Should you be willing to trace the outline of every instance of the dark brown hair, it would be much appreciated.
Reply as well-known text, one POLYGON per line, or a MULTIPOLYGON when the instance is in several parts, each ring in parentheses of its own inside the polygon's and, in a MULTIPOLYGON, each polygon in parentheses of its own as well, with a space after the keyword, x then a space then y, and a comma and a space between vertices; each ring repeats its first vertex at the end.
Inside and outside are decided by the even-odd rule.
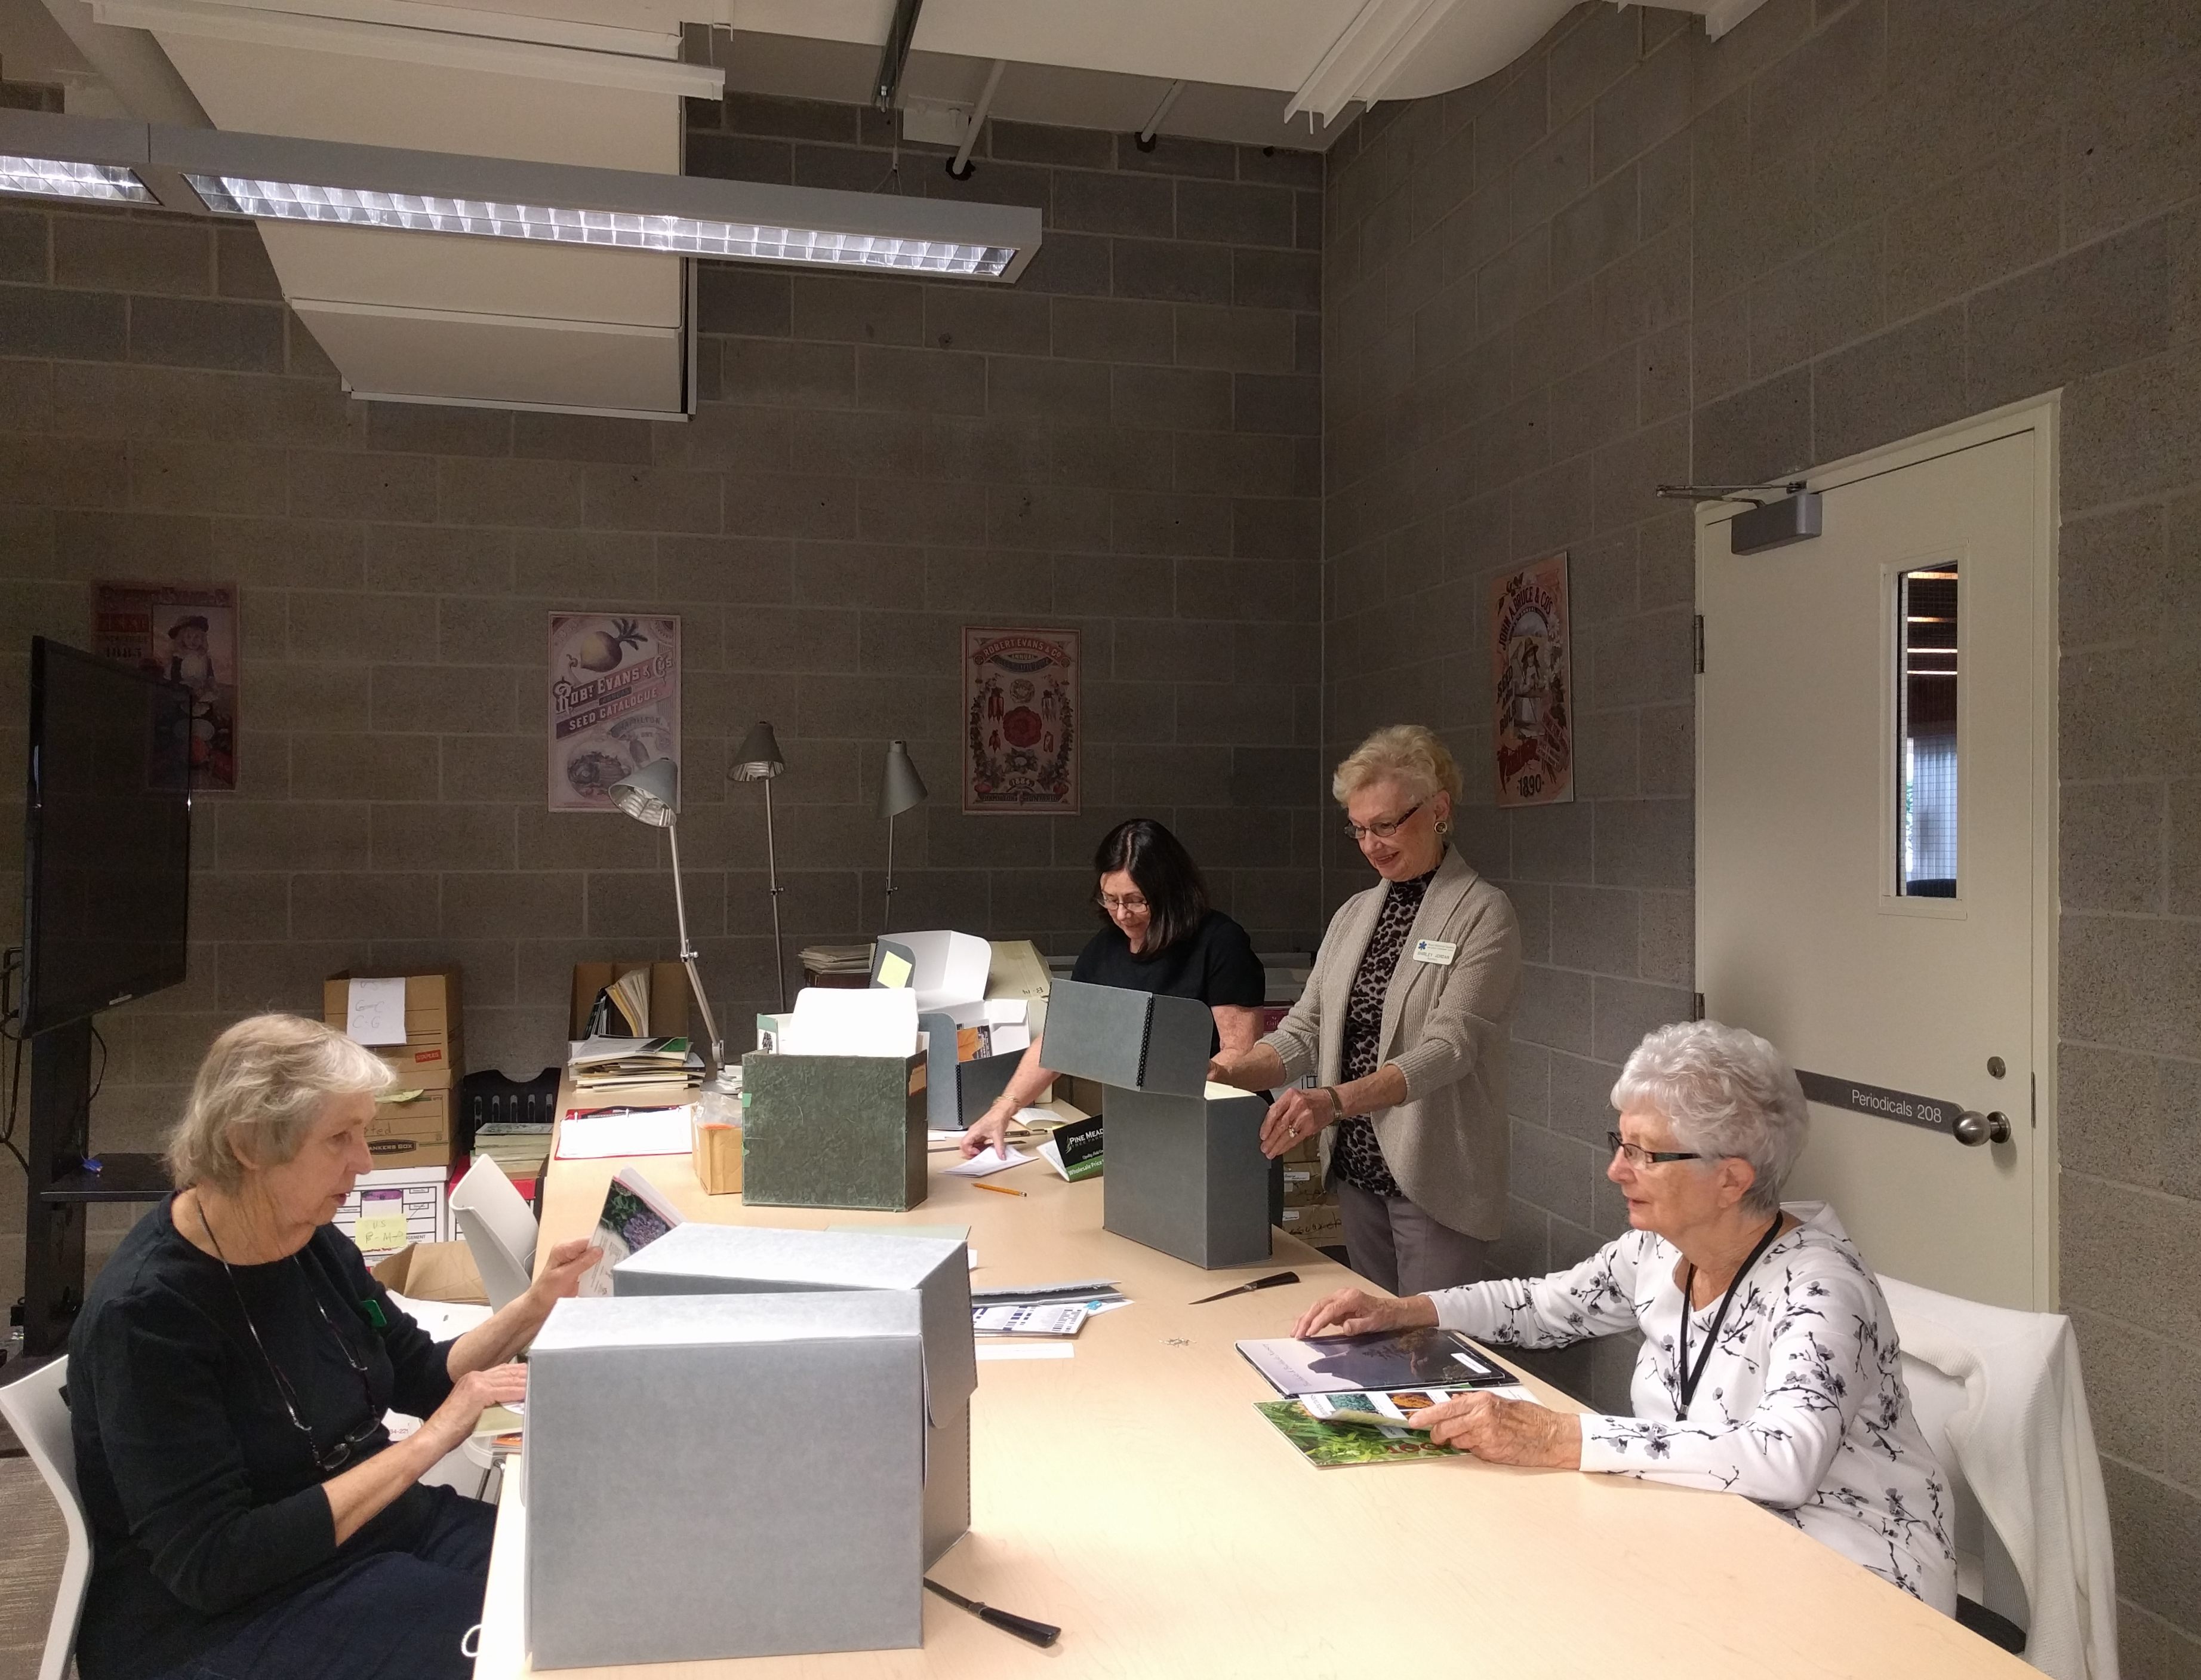
POLYGON ((1194 932, 1211 909, 1208 891, 1198 866, 1183 844, 1165 826, 1151 819, 1137 818, 1119 824, 1102 837, 1095 856, 1096 905, 1100 877, 1118 871, 1127 872, 1148 902, 1151 918, 1147 940, 1138 955, 1143 958, 1153 956, 1194 932))

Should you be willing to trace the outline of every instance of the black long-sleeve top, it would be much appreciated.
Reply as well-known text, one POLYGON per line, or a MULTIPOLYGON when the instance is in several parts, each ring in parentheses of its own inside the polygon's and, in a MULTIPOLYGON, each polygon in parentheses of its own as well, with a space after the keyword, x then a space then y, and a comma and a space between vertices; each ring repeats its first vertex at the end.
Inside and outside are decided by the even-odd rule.
POLYGON ((321 1227, 298 1254, 265 1265, 224 1266, 177 1231, 170 1198, 143 1216, 95 1281, 71 1333, 67 1389, 80 1489, 95 1556, 76 1659, 83 1680, 147 1680, 216 1647, 285 1596, 367 1554, 411 1547, 428 1518, 429 1492, 414 1484, 339 1547, 322 1482, 390 1444, 379 1419, 390 1408, 426 1417, 449 1395, 446 1346, 434 1342, 369 1274, 356 1248, 333 1226, 321 1227), (371 1431, 337 1471, 324 1473, 291 1417, 268 1367, 279 1370, 323 1454, 366 1428, 371 1431))

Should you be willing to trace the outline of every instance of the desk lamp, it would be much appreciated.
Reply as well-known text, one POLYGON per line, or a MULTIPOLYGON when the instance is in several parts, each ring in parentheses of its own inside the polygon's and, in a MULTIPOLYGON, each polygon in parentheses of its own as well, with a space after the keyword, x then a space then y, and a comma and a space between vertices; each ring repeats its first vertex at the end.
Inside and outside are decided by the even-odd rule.
POLYGON ((738 747, 728 775, 734 782, 763 782, 767 847, 768 884, 772 917, 775 967, 781 1011, 788 1009, 781 929, 780 887, 777 877, 771 784, 786 767, 771 723, 761 720, 754 725, 738 747))
POLYGON ((721 1090, 731 1089, 724 1046, 697 968, 697 953, 688 934, 678 847, 678 770, 673 761, 660 758, 649 761, 613 786, 609 793, 618 809, 644 825, 665 830, 670 845, 681 960, 685 967, 711 1048, 713 1072, 721 1090))
POLYGON ((895 890, 893 873, 895 818, 926 801, 928 792, 907 752, 906 743, 897 739, 889 743, 877 813, 886 820, 889 832, 882 931, 887 931, 891 921, 891 896, 895 890))

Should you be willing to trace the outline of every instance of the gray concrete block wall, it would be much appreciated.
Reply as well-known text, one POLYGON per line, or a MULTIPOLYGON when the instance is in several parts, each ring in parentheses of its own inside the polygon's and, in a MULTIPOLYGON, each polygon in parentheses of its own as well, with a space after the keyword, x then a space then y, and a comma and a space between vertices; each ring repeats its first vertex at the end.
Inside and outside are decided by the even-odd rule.
MULTIPOLYGON (((887 740, 905 737, 933 799, 896 825, 895 926, 951 925, 1072 951, 1089 936, 1091 849, 1116 819, 1152 814, 1178 829, 1261 946, 1310 946, 1318 931, 1320 160, 1186 141, 1142 155, 1116 136, 1025 126, 989 130, 969 183, 950 181, 936 150, 901 149, 901 191, 1036 203, 1049 220, 1039 260, 1013 290, 707 265, 701 279, 702 411, 685 424, 351 402, 280 296, 252 229, 143 213, 0 206, 0 756, 21 765, 28 636, 87 642, 93 579, 232 579, 244 587, 243 788, 200 802, 190 984, 103 1019, 109 1056, 94 1135, 106 1148, 151 1148, 213 1031, 254 1008, 317 1009, 326 973, 457 960, 464 965, 469 1065, 529 1076, 560 1054, 571 963, 585 957, 672 954, 674 919, 662 837, 618 817, 544 810, 544 617, 554 607, 679 612, 686 644, 684 857, 691 923, 730 1043, 775 999, 760 790, 726 782, 727 755, 756 717, 773 720, 790 767, 774 787, 789 965, 800 943, 865 938, 881 925, 886 833, 873 813, 887 740), (1074 627, 1086 655, 1083 815, 965 818, 958 794, 960 627, 982 623, 1074 627)), ((693 168, 875 188, 895 166, 887 131, 856 107, 743 99, 691 108, 693 168)), ((18 937, 21 781, 0 784, 0 943, 18 937)), ((0 1299, 19 1287, 21 1177, 0 1174, 0 1299)))
MULTIPOLYGON (((1907 0, 1771 0, 1717 44, 1680 13, 1586 3, 1505 72, 1445 97, 1377 108, 1329 154, 1324 257, 1327 750, 1335 755, 1376 724, 1419 717, 1445 731, 1469 769, 1473 801, 1490 800, 1485 586, 1490 575, 1558 547, 1573 555, 1579 802, 1557 810, 1464 813, 1463 846, 1516 896, 1532 964, 1516 1031, 1514 1217, 1503 1258, 1523 1270, 1565 1264, 1620 1227, 1599 1143, 1616 1064, 1646 1026, 1688 1013, 1693 823, 1690 515, 1649 496, 1658 479, 1752 480, 1855 452, 2057 386, 2064 391, 2061 603, 2063 1301, 2079 1327, 2117 1533, 2125 1672, 2148 1680, 2201 1665, 2201 1473, 2189 1445, 2201 1383, 2201 1179, 2192 1169, 2201 1013, 2201 15, 2186 0, 2040 0, 1993 9, 1907 0)), ((1619 1349, 1552 1366, 1610 1407, 1626 1407, 1626 1361, 1619 1349)), ((1324 872, 1325 903, 1364 884, 1365 866, 1339 846, 1324 872)))

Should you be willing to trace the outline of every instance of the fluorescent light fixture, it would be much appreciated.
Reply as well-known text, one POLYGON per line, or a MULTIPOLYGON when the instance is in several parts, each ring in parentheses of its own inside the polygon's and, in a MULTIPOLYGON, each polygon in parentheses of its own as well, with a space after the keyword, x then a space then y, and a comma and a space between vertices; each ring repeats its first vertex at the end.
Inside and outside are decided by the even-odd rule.
POLYGON ((563 208, 189 173, 185 177, 210 210, 239 215, 386 229, 478 236, 743 260, 843 266, 989 278, 1000 278, 1018 254, 1012 247, 791 227, 662 214, 563 208))
POLYGON ((0 152, 0 191, 52 197, 151 204, 156 203, 154 194, 129 169, 110 166, 0 152))

